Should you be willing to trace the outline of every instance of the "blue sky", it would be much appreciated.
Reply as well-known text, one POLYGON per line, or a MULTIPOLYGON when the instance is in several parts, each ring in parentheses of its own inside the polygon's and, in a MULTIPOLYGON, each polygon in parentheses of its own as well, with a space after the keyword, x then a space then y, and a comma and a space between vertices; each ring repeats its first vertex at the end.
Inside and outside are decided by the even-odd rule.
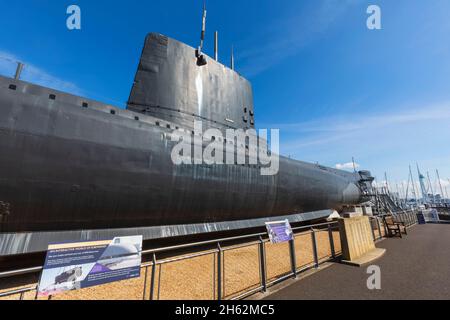
MULTIPOLYGON (((442 178, 450 178, 450 21, 450 0, 386 0, 315 0, 291 1, 243 0, 239 2, 220 0, 208 0, 206 53, 212 55, 214 29, 220 31, 220 60, 228 64, 230 48, 234 44, 237 70, 253 83, 257 126, 261 128, 281 128, 281 153, 299 159, 331 166, 348 163, 354 157, 361 168, 371 170, 381 181, 386 170, 392 184, 406 180, 409 164, 419 163, 423 171, 439 169, 442 178), (378 4, 382 11, 382 30, 371 31, 366 28, 366 10, 369 4, 378 4)), ((130 90, 145 35, 151 31, 160 32, 194 46, 198 46, 202 1, 171 0, 159 1, 54 0, 9 2, 0 12, 0 57, 27 62, 28 68, 24 75, 26 79, 123 107, 130 90), (65 26, 67 6, 78 3, 82 11, 82 31, 69 31, 65 26)), ((14 69, 9 60, 0 59, 0 72, 12 74, 14 69)))

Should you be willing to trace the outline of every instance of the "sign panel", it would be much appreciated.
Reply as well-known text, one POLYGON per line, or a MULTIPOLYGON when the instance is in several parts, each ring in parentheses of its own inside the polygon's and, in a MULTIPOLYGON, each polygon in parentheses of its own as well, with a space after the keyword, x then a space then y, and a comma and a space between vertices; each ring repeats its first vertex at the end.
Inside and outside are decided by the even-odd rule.
POLYGON ((38 289, 38 296, 46 296, 58 294, 67 291, 80 289, 128 279, 140 277, 142 246, 142 236, 132 236, 130 237, 117 237, 112 240, 102 241, 96 241, 73 243, 66 243, 49 245, 45 263, 38 289))
POLYGON ((418 223, 421 225, 427 224, 426 223, 425 217, 423 213, 418 213, 417 215, 418 219, 418 223))
POLYGON ((422 213, 427 224, 428 223, 439 223, 440 221, 440 219, 438 211, 435 209, 431 209, 427 210, 423 210, 422 213))
POLYGON ((273 244, 279 243, 288 242, 294 239, 292 229, 290 224, 288 220, 283 220, 285 221, 272 222, 266 223, 266 226, 267 230, 270 240, 273 244))

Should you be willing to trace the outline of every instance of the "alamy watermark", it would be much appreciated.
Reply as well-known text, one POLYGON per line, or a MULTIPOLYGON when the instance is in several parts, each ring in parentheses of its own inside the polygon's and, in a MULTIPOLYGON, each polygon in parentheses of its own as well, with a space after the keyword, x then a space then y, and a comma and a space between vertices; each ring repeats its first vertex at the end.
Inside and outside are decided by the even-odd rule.
POLYGON ((367 268, 367 274, 371 275, 370 276, 367 280, 367 288, 370 290, 381 290, 381 269, 380 267, 376 265, 372 265, 367 268))
POLYGON ((182 130, 175 130, 171 135, 171 141, 177 143, 172 150, 171 157, 174 164, 179 165, 185 164, 194 165, 204 164, 209 165, 249 165, 260 166, 260 171, 261 175, 269 176, 278 174, 279 168, 279 129, 274 129, 270 130, 270 151, 268 148, 268 129, 259 129, 259 133, 254 129, 245 130, 241 129, 227 129, 224 137, 222 131, 215 129, 209 129, 203 132, 203 123, 195 120, 193 133, 182 130))
POLYGON ((369 30, 380 30, 382 29, 381 20, 381 10, 380 6, 376 5, 370 5, 367 9, 367 14, 371 15, 368 18, 366 23, 369 30))
POLYGON ((81 30, 81 8, 77 5, 71 5, 67 8, 66 12, 69 16, 66 21, 66 25, 69 30, 81 30))

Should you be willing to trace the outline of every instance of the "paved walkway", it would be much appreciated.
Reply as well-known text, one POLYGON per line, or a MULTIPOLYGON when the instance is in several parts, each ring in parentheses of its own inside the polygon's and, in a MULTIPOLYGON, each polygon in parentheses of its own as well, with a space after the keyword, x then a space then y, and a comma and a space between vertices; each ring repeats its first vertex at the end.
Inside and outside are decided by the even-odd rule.
POLYGON ((429 224, 416 226, 409 230, 409 235, 405 238, 388 239, 377 244, 377 247, 388 249, 385 256, 373 263, 381 268, 382 290, 368 290, 366 283, 368 278, 367 268, 358 268, 334 263, 331 267, 325 269, 274 293, 265 298, 271 300, 318 300, 337 299, 342 300, 357 299, 450 299, 450 225, 429 224))

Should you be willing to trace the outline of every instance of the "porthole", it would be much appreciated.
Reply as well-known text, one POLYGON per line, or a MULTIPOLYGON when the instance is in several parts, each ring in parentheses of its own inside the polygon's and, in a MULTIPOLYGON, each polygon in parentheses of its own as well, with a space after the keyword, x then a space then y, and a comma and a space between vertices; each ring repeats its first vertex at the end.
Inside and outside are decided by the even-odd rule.
POLYGON ((87 102, 83 102, 82 105, 83 106, 81 107, 88 108, 88 103, 87 102))
POLYGON ((17 86, 13 84, 10 84, 9 87, 9 89, 14 90, 18 89, 17 88, 17 86))
POLYGON ((116 111, 114 110, 110 110, 110 113, 113 115, 117 114, 116 113, 116 111))
POLYGON ((56 99, 56 95, 54 94, 50 94, 49 97, 49 99, 54 100, 56 99))

